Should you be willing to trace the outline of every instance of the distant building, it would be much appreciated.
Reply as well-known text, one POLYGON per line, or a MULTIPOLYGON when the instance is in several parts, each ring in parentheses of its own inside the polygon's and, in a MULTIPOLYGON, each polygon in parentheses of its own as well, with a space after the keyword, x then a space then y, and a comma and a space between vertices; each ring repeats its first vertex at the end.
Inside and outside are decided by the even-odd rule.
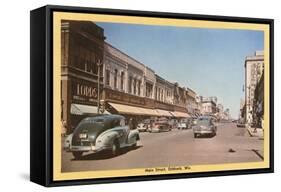
POLYGON ((218 117, 219 119, 223 119, 224 117, 224 108, 222 104, 217 104, 217 111, 218 117))
POLYGON ((187 95, 187 109, 188 113, 192 115, 192 116, 196 116, 198 112, 198 105, 196 101, 196 95, 195 91, 191 90, 193 89, 187 88, 186 87, 187 95))
POLYGON ((245 105, 245 101, 246 100, 242 99, 240 101, 240 106, 239 117, 238 117, 241 122, 245 122, 245 108, 246 110, 245 105))
POLYGON ((156 75, 156 79, 155 94, 155 98, 158 102, 159 101, 166 103, 173 104, 174 100, 174 84, 166 80, 158 75, 156 75))
POLYGON ((226 110, 225 108, 224 115, 223 119, 228 120, 232 119, 231 118, 230 114, 230 110, 228 107, 226 110))
POLYGON ((204 99, 204 96, 201 102, 202 104, 202 109, 201 113, 204 115, 215 115, 217 112, 217 105, 216 107, 217 103, 216 104, 217 100, 217 97, 205 97, 204 99))
POLYGON ((256 87, 262 75, 263 70, 264 66, 264 55, 263 51, 256 51, 254 56, 247 56, 245 60, 245 100, 246 110, 245 119, 246 123, 251 124, 253 123, 253 108, 255 92, 256 87))

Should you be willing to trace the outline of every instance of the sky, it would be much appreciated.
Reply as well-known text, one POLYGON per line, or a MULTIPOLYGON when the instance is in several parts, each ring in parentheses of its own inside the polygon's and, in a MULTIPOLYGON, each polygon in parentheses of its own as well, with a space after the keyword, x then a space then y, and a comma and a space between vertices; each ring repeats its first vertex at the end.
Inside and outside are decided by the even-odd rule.
POLYGON ((264 36, 263 31, 226 29, 214 29, 185 27, 159 26, 129 24, 111 23, 97 23, 97 25, 103 28, 106 37, 106 41, 115 47, 154 70, 160 76, 171 82, 178 82, 180 86, 192 88, 198 94, 206 97, 211 96, 217 96, 219 103, 223 104, 224 108, 229 108, 232 117, 237 118, 239 113, 240 103, 240 99, 244 97, 243 89, 244 79, 244 66, 245 56, 254 55, 255 51, 264 49, 264 36))

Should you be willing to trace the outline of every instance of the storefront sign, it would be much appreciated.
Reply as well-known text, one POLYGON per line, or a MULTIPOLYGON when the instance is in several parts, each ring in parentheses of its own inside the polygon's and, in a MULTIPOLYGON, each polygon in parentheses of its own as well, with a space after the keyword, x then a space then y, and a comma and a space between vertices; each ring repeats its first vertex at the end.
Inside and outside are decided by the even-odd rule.
POLYGON ((91 85, 90 83, 86 82, 73 82, 72 85, 72 98, 75 102, 87 104, 91 104, 92 105, 97 102, 98 94, 97 85, 91 85))
POLYGON ((140 97, 135 96, 120 92, 108 89, 105 89, 105 96, 107 100, 109 100, 124 103, 137 105, 144 106, 145 104, 145 99, 140 97))

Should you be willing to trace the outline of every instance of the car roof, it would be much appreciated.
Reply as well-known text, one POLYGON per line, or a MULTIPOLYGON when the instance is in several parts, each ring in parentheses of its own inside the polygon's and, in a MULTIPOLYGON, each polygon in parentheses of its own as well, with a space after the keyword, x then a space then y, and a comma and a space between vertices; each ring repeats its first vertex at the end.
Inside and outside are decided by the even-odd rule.
POLYGON ((199 116, 198 119, 206 119, 210 120, 214 118, 210 116, 199 116))

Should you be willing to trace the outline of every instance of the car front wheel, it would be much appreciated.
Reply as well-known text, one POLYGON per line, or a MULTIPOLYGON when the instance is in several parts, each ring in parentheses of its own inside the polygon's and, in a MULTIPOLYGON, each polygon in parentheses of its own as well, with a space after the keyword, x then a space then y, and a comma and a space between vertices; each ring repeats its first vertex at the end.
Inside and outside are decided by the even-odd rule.
POLYGON ((119 145, 118 141, 115 141, 112 145, 111 151, 111 155, 114 156, 118 155, 119 149, 119 145))

